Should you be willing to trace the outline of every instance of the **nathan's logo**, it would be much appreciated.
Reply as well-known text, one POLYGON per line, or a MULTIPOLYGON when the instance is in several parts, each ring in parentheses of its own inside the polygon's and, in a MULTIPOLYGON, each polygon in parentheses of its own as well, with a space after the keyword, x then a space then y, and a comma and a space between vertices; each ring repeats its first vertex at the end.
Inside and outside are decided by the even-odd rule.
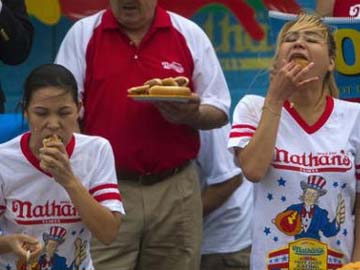
POLYGON ((323 255, 325 253, 323 248, 315 248, 305 247, 293 246, 292 249, 295 254, 300 255, 317 255, 315 256, 323 255))
POLYGON ((350 159, 346 153, 342 149, 340 152, 322 153, 306 153, 298 154, 290 153, 283 149, 275 148, 275 158, 273 162, 272 161, 272 166, 279 169, 297 171, 301 171, 310 173, 321 172, 342 172, 350 170, 352 167, 352 163, 350 159))
POLYGON ((171 69, 177 72, 178 73, 183 73, 184 71, 184 70, 183 66, 179 63, 172 61, 174 62, 168 63, 170 62, 163 62, 161 63, 164 69, 166 69, 171 70, 171 69))
POLYGON ((76 222, 80 220, 78 212, 76 208, 69 202, 62 202, 58 203, 55 200, 51 202, 47 201, 44 205, 34 205, 31 201, 26 201, 14 200, 12 203, 12 211, 16 217, 16 221, 20 224, 33 224, 56 223, 65 223, 76 222))

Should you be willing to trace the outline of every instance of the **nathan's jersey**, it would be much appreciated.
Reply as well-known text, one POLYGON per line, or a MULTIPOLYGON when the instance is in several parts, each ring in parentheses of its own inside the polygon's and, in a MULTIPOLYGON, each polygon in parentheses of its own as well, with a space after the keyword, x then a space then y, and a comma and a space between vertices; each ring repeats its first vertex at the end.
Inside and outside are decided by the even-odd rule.
POLYGON ((360 4, 359 0, 337 0, 336 2, 335 0, 333 11, 333 16, 336 17, 345 17, 360 18, 360 4))
MULTIPOLYGON (((360 156, 360 105, 328 97, 325 110, 317 122, 310 126, 301 117, 286 101, 283 107, 273 155, 273 159, 266 175, 259 183, 255 184, 254 227, 252 253, 252 269, 256 270, 275 269, 311 269, 315 270, 334 269, 349 261, 352 253, 354 237, 354 217, 352 212, 354 208, 355 196, 360 190, 359 180, 360 156), (345 203, 345 220, 341 221, 339 213, 342 199, 345 203)), ((261 117, 264 98, 257 96, 245 96, 235 108, 233 125, 228 146, 243 148, 248 144, 255 132, 261 117)))
POLYGON ((177 167, 189 160, 196 158, 199 150, 199 141, 198 132, 186 125, 176 125, 166 120, 152 103, 135 101, 127 97, 127 90, 132 87, 142 85, 148 80, 155 78, 160 78, 184 76, 189 78, 189 87, 201 97, 201 103, 211 105, 227 113, 230 106, 230 96, 226 81, 212 44, 204 32, 193 22, 172 12, 168 12, 158 7, 151 27, 139 46, 135 46, 133 42, 124 34, 111 10, 102 11, 89 17, 77 21, 69 31, 63 41, 56 58, 56 62, 68 68, 75 76, 84 106, 83 124, 84 133, 105 137, 110 141, 115 153, 115 158, 118 168, 137 172, 141 174, 160 172, 167 169, 177 167), (109 129, 109 122, 113 123, 109 129))
MULTIPOLYGON (((38 159, 33 155, 28 146, 30 133, 26 133, 0 145, 0 227, 4 235, 16 233, 23 233, 31 235, 39 239, 44 245, 44 252, 36 263, 38 268, 32 269, 93 269, 89 251, 89 246, 91 234, 82 222, 78 212, 72 203, 67 193, 63 187, 56 183, 52 177, 40 169, 38 159), (86 256, 81 256, 82 252, 86 256)), ((124 213, 114 167, 114 160, 112 150, 108 141, 102 138, 75 134, 66 148, 74 174, 78 177, 89 192, 99 203, 113 211, 124 213)), ((9 253, 0 255, 0 269, 25 269, 15 255, 9 253)))

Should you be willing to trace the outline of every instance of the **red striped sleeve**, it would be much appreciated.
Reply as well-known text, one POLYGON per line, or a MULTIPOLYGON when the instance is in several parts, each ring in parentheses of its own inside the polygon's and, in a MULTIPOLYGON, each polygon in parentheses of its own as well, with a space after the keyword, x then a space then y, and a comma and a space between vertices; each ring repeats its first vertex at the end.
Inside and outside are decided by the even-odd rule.
POLYGON ((95 196, 94 195, 94 199, 99 202, 102 202, 108 200, 115 200, 122 201, 121 195, 118 193, 106 193, 102 194, 99 195, 95 196))
POLYGON ((102 184, 104 185, 100 185, 93 188, 89 190, 89 192, 90 194, 94 194, 95 192, 105 189, 109 189, 114 188, 118 189, 118 185, 116 184, 102 184))
POLYGON ((250 129, 255 131, 256 129, 257 128, 251 125, 243 124, 236 124, 232 126, 232 129, 250 129))
POLYGON ((229 136, 231 137, 229 138, 235 138, 248 137, 252 137, 254 134, 254 132, 231 132, 229 136))

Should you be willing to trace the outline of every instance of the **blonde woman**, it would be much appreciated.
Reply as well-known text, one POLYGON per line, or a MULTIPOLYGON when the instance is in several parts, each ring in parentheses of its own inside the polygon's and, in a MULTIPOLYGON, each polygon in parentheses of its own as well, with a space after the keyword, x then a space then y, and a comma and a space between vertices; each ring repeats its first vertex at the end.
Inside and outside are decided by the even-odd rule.
POLYGON ((245 96, 237 105, 234 111, 232 130, 230 136, 229 147, 235 150, 237 160, 246 178, 255 183, 254 228, 251 265, 253 269, 335 269, 343 264, 360 258, 360 244, 358 228, 359 218, 360 185, 356 184, 360 181, 360 105, 337 99, 338 92, 333 75, 335 64, 335 44, 332 34, 324 23, 315 15, 300 15, 296 21, 287 23, 279 34, 270 84, 265 98, 252 95, 245 96))

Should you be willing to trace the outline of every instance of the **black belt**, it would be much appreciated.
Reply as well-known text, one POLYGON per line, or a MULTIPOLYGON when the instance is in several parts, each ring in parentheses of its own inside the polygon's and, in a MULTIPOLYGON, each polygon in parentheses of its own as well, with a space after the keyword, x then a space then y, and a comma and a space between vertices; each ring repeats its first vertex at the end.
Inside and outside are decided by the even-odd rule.
POLYGON ((188 161, 177 167, 169 169, 167 169, 158 173, 149 173, 141 175, 135 172, 119 169, 117 171, 117 176, 119 181, 124 180, 135 182, 136 182, 143 185, 152 185, 156 183, 160 182, 170 177, 175 175, 180 172, 191 163, 188 161))

